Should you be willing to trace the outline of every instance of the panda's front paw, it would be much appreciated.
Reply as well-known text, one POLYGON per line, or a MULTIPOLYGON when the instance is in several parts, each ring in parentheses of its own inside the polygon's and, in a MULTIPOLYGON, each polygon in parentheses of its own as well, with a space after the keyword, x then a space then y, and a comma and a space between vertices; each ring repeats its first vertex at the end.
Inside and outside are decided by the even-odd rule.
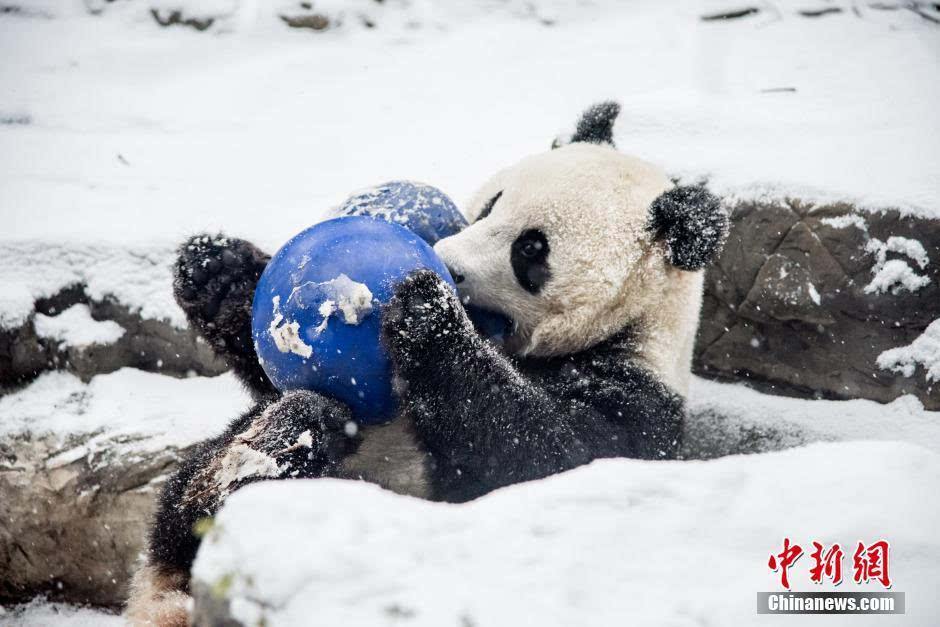
POLYGON ((461 333, 472 332, 472 327, 452 287, 431 270, 423 269, 411 274, 398 286, 393 297, 383 313, 382 328, 383 342, 398 365, 416 364, 436 356, 440 356, 440 352, 459 338, 461 333))
POLYGON ((251 308, 255 286, 269 259, 267 255, 247 241, 218 235, 201 234, 191 237, 180 247, 174 274, 174 296, 192 325, 219 350, 240 355, 254 354, 251 339, 251 308))

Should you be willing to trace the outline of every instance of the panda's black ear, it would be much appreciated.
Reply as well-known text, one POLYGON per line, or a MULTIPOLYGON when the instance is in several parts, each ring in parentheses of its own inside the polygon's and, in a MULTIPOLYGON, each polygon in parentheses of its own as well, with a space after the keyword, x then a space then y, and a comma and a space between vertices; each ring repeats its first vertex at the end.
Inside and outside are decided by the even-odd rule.
POLYGON ((728 215, 721 205, 719 198, 709 192, 703 184, 686 186, 676 186, 660 195, 651 205, 648 227, 655 237, 666 242, 671 263, 682 270, 697 270, 703 268, 715 258, 721 250, 728 231, 728 215))
POLYGON ((615 145, 613 139, 613 125, 620 112, 620 104, 614 101, 603 101, 593 105, 584 112, 579 120, 574 134, 568 139, 556 138, 552 145, 553 149, 569 143, 580 142, 615 145))

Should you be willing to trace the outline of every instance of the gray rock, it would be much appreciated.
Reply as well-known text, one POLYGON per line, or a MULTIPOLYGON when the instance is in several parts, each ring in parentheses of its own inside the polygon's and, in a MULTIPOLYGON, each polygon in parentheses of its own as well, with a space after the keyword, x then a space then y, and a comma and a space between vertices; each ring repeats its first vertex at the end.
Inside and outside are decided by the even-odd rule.
POLYGON ((787 205, 744 201, 732 209, 731 230, 723 255, 707 272, 704 304, 694 363, 696 374, 723 379, 746 379, 763 390, 779 394, 842 399, 865 398, 886 403, 904 394, 915 394, 928 409, 940 409, 940 395, 920 367, 911 378, 880 369, 875 361, 883 351, 912 343, 932 321, 940 318, 940 221, 901 215, 898 211, 866 212, 843 203, 814 207, 791 201, 787 205), (865 288, 872 280, 876 256, 865 247, 873 238, 885 242, 893 235, 920 241, 931 260, 924 269, 905 255, 888 251, 886 258, 904 260, 916 274, 926 276, 930 282, 916 291, 894 290, 867 293, 865 288))
MULTIPOLYGON (((128 458, 98 447, 93 458, 83 454, 83 443, 95 435, 71 438, 64 446, 55 442, 56 438, 24 436, 0 441, 0 555, 0 601, 25 601, 40 593, 52 600, 112 606, 121 605, 126 595, 126 587, 145 542, 158 491, 185 451, 170 450, 128 458)), ((122 451, 128 442, 121 442, 122 451)))

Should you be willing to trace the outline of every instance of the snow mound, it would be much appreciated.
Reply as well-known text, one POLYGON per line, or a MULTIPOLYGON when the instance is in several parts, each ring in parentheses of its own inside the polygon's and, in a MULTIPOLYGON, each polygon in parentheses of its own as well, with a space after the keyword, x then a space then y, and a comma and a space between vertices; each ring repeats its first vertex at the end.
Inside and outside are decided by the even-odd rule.
POLYGON ((163 451, 170 447, 180 448, 221 433, 229 421, 248 408, 249 398, 234 376, 228 373, 214 378, 198 377, 179 379, 125 367, 113 373, 95 376, 87 385, 73 375, 63 372, 47 372, 22 390, 0 398, 0 438, 30 436, 56 438, 65 446, 74 436, 92 436, 73 448, 67 448, 45 463, 47 467, 61 466, 104 449, 137 454, 163 451))
MULTIPOLYGON (((255 484, 235 493, 222 508, 193 568, 194 579, 230 600, 230 611, 246 624, 305 625, 313 611, 322 624, 382 624, 407 616, 409 625, 613 625, 627 616, 640 625, 721 625, 764 624, 755 613, 755 592, 779 589, 779 576, 766 567, 769 554, 779 552, 783 533, 806 547, 814 540, 845 545, 885 538, 892 543, 893 590, 908 593, 906 625, 931 625, 940 609, 935 591, 940 584, 940 544, 935 531, 940 522, 940 454, 902 443, 816 444, 780 453, 729 457, 707 462, 652 462, 609 459, 540 481, 512 486, 464 505, 436 504, 389 493, 366 483, 331 480, 300 480, 255 484)), ((827 589, 810 582, 806 563, 789 571, 794 590, 827 589)), ((880 625, 879 617, 829 616, 826 624, 880 625)), ((877 589, 848 582, 851 590, 877 589)))

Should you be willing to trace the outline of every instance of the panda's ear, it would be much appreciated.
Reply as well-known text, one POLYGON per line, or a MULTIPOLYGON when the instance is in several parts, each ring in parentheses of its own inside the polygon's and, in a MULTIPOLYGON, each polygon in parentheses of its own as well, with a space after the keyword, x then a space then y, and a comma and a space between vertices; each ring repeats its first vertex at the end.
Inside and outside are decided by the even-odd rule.
POLYGON ((569 138, 561 137, 556 138, 551 145, 553 149, 569 143, 580 142, 615 145, 613 139, 613 125, 620 111, 620 104, 614 101, 603 101, 593 105, 584 112, 578 122, 575 132, 569 138))
POLYGON ((709 192, 703 184, 686 186, 676 186, 656 198, 651 205, 648 227, 655 237, 666 242, 671 263, 678 268, 691 271, 703 268, 715 258, 721 250, 728 231, 728 216, 717 197, 709 192))

